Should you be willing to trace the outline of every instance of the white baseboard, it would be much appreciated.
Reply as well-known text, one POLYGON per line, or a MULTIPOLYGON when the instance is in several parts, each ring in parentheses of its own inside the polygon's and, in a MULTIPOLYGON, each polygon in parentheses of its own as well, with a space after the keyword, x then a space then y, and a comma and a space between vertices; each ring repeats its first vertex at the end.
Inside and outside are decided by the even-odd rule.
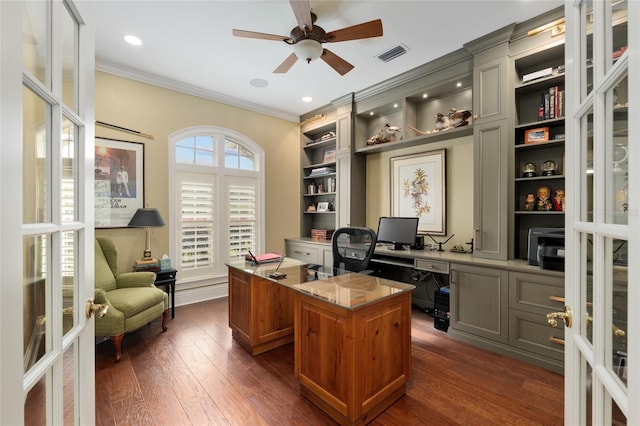
POLYGON ((211 285, 188 288, 180 288, 179 286, 176 288, 175 301, 176 306, 187 305, 204 301, 228 296, 228 285, 226 281, 225 282, 211 285))

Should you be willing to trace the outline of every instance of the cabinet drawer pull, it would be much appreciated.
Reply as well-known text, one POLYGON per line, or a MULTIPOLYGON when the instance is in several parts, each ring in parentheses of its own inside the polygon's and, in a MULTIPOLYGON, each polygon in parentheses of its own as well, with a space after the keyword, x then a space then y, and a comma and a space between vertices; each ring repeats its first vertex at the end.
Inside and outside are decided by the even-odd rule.
POLYGON ((549 300, 565 304, 565 298, 563 297, 550 295, 549 298, 549 300))
POLYGON ((563 339, 561 339, 551 336, 547 339, 552 343, 559 344, 559 345, 563 345, 565 344, 565 340, 563 339))
POLYGON ((294 253, 298 254, 307 255, 305 256, 309 256, 312 254, 309 252, 296 251, 298 250, 294 251, 294 253))

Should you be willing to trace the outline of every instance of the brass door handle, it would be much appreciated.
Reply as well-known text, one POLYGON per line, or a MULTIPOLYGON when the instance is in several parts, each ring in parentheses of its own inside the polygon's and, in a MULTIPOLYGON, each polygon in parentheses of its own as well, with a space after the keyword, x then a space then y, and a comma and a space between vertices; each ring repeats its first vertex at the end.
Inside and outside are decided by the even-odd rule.
POLYGON ((94 303, 94 299, 89 298, 87 300, 85 312, 87 320, 91 318, 97 313, 98 317, 101 318, 105 316, 108 310, 108 305, 102 304, 98 304, 94 303))
MULTIPOLYGON (((618 327, 614 324, 612 324, 612 330, 615 337, 620 337, 618 338, 625 337, 626 335, 626 331, 618 327)), ((587 325, 589 325, 593 323, 593 317, 587 313, 586 312, 585 318, 586 316, 586 321, 587 325)))
POLYGON ((559 344, 559 345, 563 345, 565 344, 565 340, 557 338, 552 336, 551 336, 547 339, 552 343, 559 344))
POLYGON ((565 305, 564 312, 556 312, 548 313, 546 316, 548 324, 553 327, 557 327, 558 325, 557 319, 559 318, 563 320, 566 327, 570 328, 572 324, 572 311, 570 307, 566 306, 565 305))

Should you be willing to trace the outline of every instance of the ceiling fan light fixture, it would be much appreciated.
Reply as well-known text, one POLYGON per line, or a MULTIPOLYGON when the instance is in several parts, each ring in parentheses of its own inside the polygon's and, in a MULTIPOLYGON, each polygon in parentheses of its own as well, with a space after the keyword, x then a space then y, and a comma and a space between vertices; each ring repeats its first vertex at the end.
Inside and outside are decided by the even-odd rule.
POLYGON ((319 58, 322 54, 323 50, 321 43, 315 40, 311 39, 305 39, 297 42, 294 46, 294 52, 296 56, 300 59, 304 60, 308 63, 319 58))

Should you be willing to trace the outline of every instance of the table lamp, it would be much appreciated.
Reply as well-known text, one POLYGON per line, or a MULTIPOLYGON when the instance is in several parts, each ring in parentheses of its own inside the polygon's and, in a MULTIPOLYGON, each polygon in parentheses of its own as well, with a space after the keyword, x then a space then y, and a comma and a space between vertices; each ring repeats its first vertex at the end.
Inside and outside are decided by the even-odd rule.
POLYGON ((131 219, 128 225, 130 227, 145 227, 146 239, 143 261, 156 262, 158 261, 151 256, 150 243, 150 227, 161 227, 165 225, 165 223, 159 211, 155 208, 139 208, 131 219))

